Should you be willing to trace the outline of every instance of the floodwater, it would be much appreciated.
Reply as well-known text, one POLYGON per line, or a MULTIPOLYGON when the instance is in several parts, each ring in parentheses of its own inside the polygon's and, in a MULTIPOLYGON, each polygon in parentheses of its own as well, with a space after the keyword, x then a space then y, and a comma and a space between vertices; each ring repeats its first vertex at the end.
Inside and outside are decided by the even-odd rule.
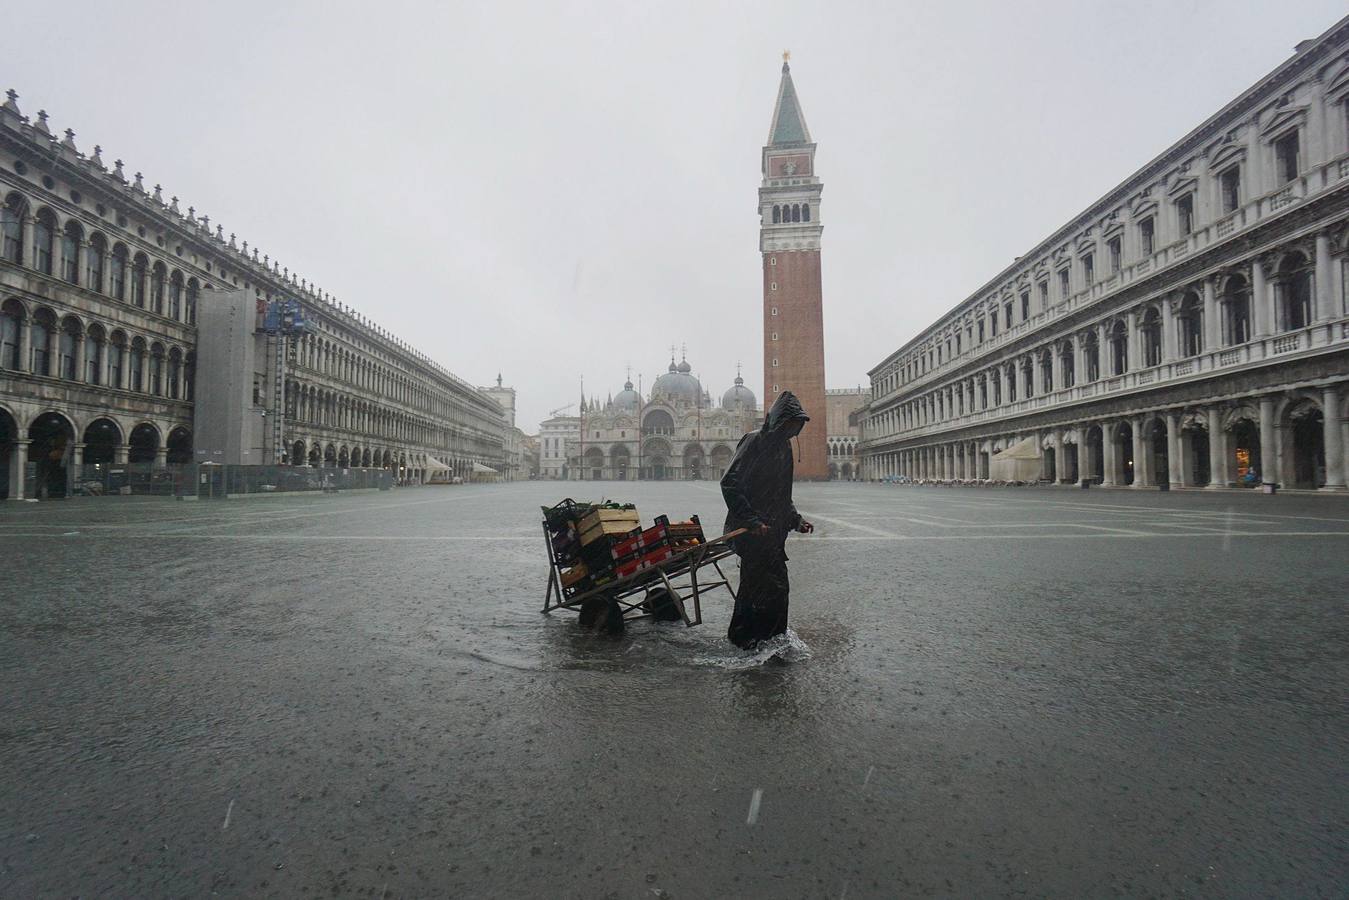
POLYGON ((823 485, 798 487, 797 502, 819 531, 790 539, 793 637, 775 655, 742 653, 725 641, 730 596, 709 594, 701 627, 640 622, 616 639, 580 631, 572 614, 540 615, 547 572, 537 509, 564 496, 636 501, 643 516, 700 514, 713 533, 725 512, 714 484, 526 484, 194 503, 104 499, 0 506, 5 595, 0 606, 0 895, 486 897, 1243 896, 1340 896, 1349 877, 1346 792, 1349 500, 1328 497, 823 485))

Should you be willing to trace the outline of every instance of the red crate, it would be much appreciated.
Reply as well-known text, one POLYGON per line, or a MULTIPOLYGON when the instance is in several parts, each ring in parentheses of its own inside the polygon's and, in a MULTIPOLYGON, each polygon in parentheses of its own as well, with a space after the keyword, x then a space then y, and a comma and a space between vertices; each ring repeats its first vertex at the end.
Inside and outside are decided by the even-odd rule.
POLYGON ((655 549, 668 543, 668 523, 663 522, 658 519, 656 524, 638 533, 633 534, 614 544, 612 548, 613 558, 617 560, 650 549, 655 549))

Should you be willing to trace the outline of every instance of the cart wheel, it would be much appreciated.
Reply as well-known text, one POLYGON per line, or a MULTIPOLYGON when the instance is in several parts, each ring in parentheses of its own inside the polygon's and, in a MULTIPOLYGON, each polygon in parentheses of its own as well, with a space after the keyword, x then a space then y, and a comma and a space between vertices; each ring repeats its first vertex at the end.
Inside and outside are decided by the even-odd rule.
POLYGON ((662 586, 651 589, 646 595, 643 605, 645 610, 657 621, 679 621, 682 617, 673 597, 667 588, 662 586))
POLYGON ((625 622, 622 609, 616 598, 607 598, 608 602, 602 627, 603 632, 612 635, 622 635, 625 630, 625 622))
POLYGON ((583 601, 580 608, 579 621, 580 626, 584 628, 594 628, 606 613, 609 604, 607 595, 598 594, 590 597, 583 601))

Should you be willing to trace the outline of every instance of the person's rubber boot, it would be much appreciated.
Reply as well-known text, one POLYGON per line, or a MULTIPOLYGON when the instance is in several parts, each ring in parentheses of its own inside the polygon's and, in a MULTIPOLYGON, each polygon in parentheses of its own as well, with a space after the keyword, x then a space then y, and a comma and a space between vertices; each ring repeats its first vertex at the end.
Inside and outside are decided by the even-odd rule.
POLYGON ((622 609, 616 599, 610 599, 603 623, 602 628, 606 634, 615 635, 622 635, 625 630, 625 623, 622 609))

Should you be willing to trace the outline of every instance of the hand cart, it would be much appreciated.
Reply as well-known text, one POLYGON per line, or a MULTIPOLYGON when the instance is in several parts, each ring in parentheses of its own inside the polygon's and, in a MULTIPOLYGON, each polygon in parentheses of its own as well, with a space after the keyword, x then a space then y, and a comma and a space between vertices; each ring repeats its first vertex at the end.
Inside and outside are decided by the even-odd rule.
POLYGON ((739 529, 676 553, 665 560, 591 588, 568 595, 563 588, 564 574, 555 554, 548 524, 543 525, 545 542, 550 562, 550 571, 543 612, 548 613, 559 608, 580 611, 583 603, 594 597, 603 597, 617 605, 625 621, 653 617, 654 613, 646 600, 647 592, 664 588, 687 627, 702 624, 701 597, 703 592, 724 587, 734 600, 737 594, 718 563, 734 553, 730 542, 746 530, 739 529), (699 570, 710 565, 715 570, 716 580, 699 582, 699 570), (691 600, 692 616, 687 605, 691 600))

